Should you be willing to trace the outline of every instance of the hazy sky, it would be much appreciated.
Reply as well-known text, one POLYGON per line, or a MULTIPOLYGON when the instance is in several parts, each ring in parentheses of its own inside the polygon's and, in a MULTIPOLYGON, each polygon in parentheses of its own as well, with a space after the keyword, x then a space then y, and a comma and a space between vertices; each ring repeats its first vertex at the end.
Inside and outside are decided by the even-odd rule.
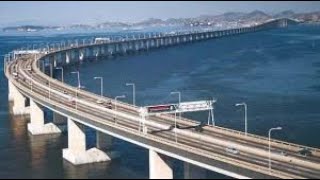
POLYGON ((140 21, 151 17, 165 19, 173 17, 194 17, 205 14, 219 14, 230 11, 237 11, 246 12, 256 10, 261 10, 270 13, 274 13, 286 10, 293 10, 297 12, 320 11, 320 2, 306 2, 302 1, 288 2, 289 1, 281 2, 252 2, 248 1, 240 2, 200 2, 181 2, 177 1, 165 2, 143 2, 145 1, 129 2, 76 2, 4 2, 0 1, 0 25, 10 25, 18 23, 41 24, 47 25, 52 24, 57 25, 83 23, 87 23, 89 24, 106 21, 122 21, 126 22, 133 21, 140 21))

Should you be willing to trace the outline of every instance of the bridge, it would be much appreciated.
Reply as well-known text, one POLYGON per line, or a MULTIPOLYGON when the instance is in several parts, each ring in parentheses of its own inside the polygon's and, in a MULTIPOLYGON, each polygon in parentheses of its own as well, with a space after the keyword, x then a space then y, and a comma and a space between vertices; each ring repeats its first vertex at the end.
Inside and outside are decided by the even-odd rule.
POLYGON ((8 79, 9 99, 13 104, 12 115, 30 115, 29 132, 34 135, 61 133, 60 124, 67 123, 68 141, 68 148, 63 149, 63 158, 69 162, 75 165, 106 161, 116 158, 118 154, 112 151, 112 137, 118 138, 149 150, 149 170, 150 178, 173 178, 173 170, 169 160, 171 158, 179 159, 184 162, 185 178, 203 178, 205 174, 205 169, 236 178, 320 178, 320 149, 308 147, 255 135, 211 125, 202 126, 202 131, 189 127, 199 127, 199 122, 187 118, 175 119, 173 115, 167 114, 156 114, 149 116, 145 119, 145 131, 140 130, 141 118, 139 112, 140 107, 84 91, 79 82, 79 87, 74 87, 52 78, 56 67, 62 67, 88 60, 98 59, 137 51, 141 51, 175 45, 264 30, 272 28, 285 27, 289 24, 287 19, 279 19, 263 24, 251 27, 218 31, 146 37, 108 42, 96 44, 78 44, 64 48, 28 53, 23 52, 21 56, 18 51, 5 58, 4 71, 8 79), (85 126, 96 130, 97 136, 97 144, 95 148, 86 149, 86 135, 84 131, 85 126), (44 108, 51 110, 54 114, 53 122, 45 124, 44 115, 44 108), (301 150, 309 152, 301 156, 301 150), (110 102, 112 104, 111 108, 105 104, 110 102), (178 126, 171 126, 176 122, 178 126), (26 104, 30 104, 27 108, 26 104))

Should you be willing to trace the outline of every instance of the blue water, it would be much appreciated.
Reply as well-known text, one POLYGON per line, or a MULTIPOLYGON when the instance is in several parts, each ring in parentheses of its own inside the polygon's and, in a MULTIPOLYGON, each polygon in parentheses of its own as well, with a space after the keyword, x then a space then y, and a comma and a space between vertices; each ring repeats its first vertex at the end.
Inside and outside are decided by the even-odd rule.
MULTIPOLYGON (((244 100, 248 105, 248 114, 249 132, 265 136, 269 128, 282 125, 283 130, 274 134, 275 138, 291 142, 320 148, 320 143, 318 139, 320 127, 320 115, 319 111, 320 97, 320 26, 308 25, 302 25, 293 27, 212 40, 180 46, 153 50, 146 52, 98 61, 83 63, 80 67, 82 85, 88 90, 98 94, 100 90, 99 82, 93 80, 93 76, 103 76, 105 80, 105 95, 112 97, 124 94, 128 97, 123 101, 132 102, 131 87, 124 86, 126 82, 134 82, 136 86, 136 100, 138 105, 148 105, 152 104, 176 102, 178 98, 169 93, 178 89, 182 94, 182 101, 202 100, 216 98, 217 102, 215 108, 216 125, 244 131, 243 111, 233 105, 244 100)), ((41 137, 35 138, 27 134, 26 127, 27 119, 12 118, 8 115, 7 92, 7 82, 1 74, 0 79, 0 100, 4 102, 0 104, 0 170, 0 178, 10 177, 57 178, 79 177, 84 178, 148 178, 148 155, 146 150, 128 143, 119 140, 115 141, 114 149, 121 152, 122 158, 113 162, 75 167, 63 161, 61 149, 67 147, 65 135, 57 137, 41 137)), ((50 42, 69 39, 82 38, 86 36, 82 34, 74 35, 26 36, 0 36, 0 55, 26 44, 50 42)), ((68 72, 74 71, 76 67, 70 67, 65 70, 65 81, 70 84, 76 86, 76 77, 68 72)), ((204 122, 207 118, 207 113, 192 113, 183 115, 204 122)), ((175 177, 182 177, 181 161, 174 161, 175 177)), ((90 146, 94 145, 94 132, 88 129, 88 141, 90 146)), ((216 178, 221 176, 210 172, 207 177, 216 178)), ((58 71, 55 78, 60 78, 58 71)))

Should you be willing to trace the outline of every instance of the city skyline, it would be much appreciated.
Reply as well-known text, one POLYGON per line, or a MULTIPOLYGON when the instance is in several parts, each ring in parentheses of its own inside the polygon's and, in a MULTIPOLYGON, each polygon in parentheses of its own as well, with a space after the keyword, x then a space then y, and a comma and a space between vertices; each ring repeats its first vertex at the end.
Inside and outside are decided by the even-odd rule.
POLYGON ((78 3, 70 2, 0 2, 0 26, 28 24, 43 25, 59 25, 82 24, 94 24, 109 21, 132 22, 137 22, 151 18, 167 19, 170 18, 190 18, 202 15, 216 15, 228 12, 248 12, 258 10, 273 14, 278 13, 282 11, 291 10, 298 13, 320 11, 320 2, 76 2, 78 3), (20 12, 15 14, 9 12, 13 11, 20 12))

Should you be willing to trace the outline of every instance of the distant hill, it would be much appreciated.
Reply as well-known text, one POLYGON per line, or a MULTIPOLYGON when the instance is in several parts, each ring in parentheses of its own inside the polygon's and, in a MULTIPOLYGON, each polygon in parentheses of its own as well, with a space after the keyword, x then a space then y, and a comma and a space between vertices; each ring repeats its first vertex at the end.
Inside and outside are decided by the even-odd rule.
POLYGON ((1 30, 6 31, 22 31, 29 32, 40 31, 48 29, 54 29, 58 30, 65 29, 113 29, 111 28, 134 29, 147 27, 166 26, 208 26, 227 27, 225 28, 244 26, 265 22, 271 19, 282 18, 290 18, 298 20, 302 22, 320 22, 320 11, 316 12, 302 13, 296 13, 291 10, 280 12, 276 14, 271 15, 259 10, 256 10, 248 13, 240 12, 228 12, 223 14, 217 15, 203 15, 193 18, 170 18, 166 20, 159 19, 155 18, 150 18, 140 22, 135 23, 113 22, 108 21, 94 25, 79 24, 59 27, 57 26, 37 26, 31 25, 15 26, 5 27, 1 30))
POLYGON ((296 13, 295 12, 291 10, 286 10, 288 11, 284 11, 279 13, 273 16, 276 18, 290 18, 295 17, 296 13))
POLYGON ((129 27, 131 25, 121 22, 103 22, 105 23, 101 23, 96 26, 97 27, 101 29, 102 28, 112 28, 116 27, 121 28, 129 27))
POLYGON ((242 20, 253 21, 265 21, 272 18, 273 17, 261 11, 255 10, 257 11, 254 11, 243 16, 242 19, 242 20))

